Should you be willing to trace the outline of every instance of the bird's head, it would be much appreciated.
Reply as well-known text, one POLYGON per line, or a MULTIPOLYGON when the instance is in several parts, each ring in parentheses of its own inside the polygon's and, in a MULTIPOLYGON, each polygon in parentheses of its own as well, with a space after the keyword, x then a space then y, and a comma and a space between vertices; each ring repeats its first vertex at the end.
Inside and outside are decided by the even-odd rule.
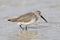
POLYGON ((41 11, 37 10, 39 11, 36 11, 34 12, 37 17, 41 17, 46 23, 48 21, 41 15, 41 11))

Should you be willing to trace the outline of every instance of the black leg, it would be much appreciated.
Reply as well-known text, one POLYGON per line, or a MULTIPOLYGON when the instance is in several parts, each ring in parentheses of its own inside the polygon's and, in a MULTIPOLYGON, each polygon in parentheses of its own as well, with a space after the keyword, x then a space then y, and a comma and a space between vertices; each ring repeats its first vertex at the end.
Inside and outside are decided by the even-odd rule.
POLYGON ((23 28, 22 28, 21 24, 20 27, 23 31, 25 29, 23 28))
POLYGON ((27 25, 25 29, 26 31, 27 29, 27 25))

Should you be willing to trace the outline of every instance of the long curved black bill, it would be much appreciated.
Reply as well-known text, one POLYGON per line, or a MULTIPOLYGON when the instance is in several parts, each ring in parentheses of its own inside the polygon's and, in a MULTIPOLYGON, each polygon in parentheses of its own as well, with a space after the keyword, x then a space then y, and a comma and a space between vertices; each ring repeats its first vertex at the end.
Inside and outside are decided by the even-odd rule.
POLYGON ((41 17, 46 23, 47 21, 42 15, 41 17))

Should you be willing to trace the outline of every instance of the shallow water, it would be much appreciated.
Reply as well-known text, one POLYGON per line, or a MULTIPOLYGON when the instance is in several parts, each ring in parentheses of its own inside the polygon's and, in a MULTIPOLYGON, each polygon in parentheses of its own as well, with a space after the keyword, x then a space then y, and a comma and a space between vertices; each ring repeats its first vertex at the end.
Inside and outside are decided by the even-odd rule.
POLYGON ((25 39, 25 40, 28 40, 28 39, 30 40, 60 40, 60 0, 33 0, 31 1, 31 0, 0 0, 0 40, 24 40, 25 39), (28 31, 21 31, 20 27, 16 25, 16 23, 9 22, 7 21, 8 18, 12 18, 14 16, 15 17, 15 16, 19 16, 27 12, 36 11, 36 10, 40 10, 41 11, 41 13, 46 19, 48 21, 48 23, 45 23, 42 19, 39 20, 40 22, 39 24, 36 24, 36 25, 31 25, 28 27, 28 31), (30 35, 32 35, 32 38, 30 38, 31 36, 30 35), (22 39, 22 36, 24 39, 22 39), (25 37, 26 36, 26 37, 25 37), (20 38, 19 38, 20 37, 20 38), (29 38, 30 38, 30 39, 29 38))

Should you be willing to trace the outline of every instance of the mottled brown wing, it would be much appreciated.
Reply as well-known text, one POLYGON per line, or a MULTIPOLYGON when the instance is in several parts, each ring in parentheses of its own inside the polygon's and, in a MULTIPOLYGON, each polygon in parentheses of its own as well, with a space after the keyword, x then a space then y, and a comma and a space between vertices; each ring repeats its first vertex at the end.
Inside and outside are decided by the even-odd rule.
POLYGON ((29 22, 32 18, 34 14, 33 13, 33 12, 29 13, 23 15, 19 17, 17 21, 20 22, 29 22))

